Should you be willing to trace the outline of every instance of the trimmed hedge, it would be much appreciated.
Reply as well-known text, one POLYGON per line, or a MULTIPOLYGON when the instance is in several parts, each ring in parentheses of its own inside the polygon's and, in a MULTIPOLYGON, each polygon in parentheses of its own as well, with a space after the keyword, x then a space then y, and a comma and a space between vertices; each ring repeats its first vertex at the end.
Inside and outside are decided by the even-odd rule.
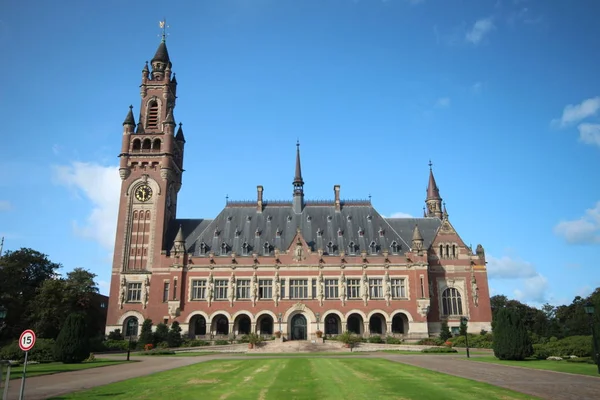
MULTIPOLYGON (((472 334, 468 334, 469 347, 474 348, 478 348, 493 349, 493 337, 491 333, 487 333, 483 335, 472 334)), ((464 336, 457 336, 448 340, 455 346, 460 347, 466 347, 466 341, 464 336)))
POLYGON ((429 348, 421 350, 422 353, 457 353, 457 350, 453 348, 449 347, 431 347, 433 348, 429 348))
POLYGON ((553 356, 564 357, 574 355, 578 357, 588 357, 592 356, 592 336, 571 336, 558 340, 555 338, 551 338, 549 342, 542 344, 533 344, 534 353, 533 356, 538 359, 545 359, 548 357, 553 356))

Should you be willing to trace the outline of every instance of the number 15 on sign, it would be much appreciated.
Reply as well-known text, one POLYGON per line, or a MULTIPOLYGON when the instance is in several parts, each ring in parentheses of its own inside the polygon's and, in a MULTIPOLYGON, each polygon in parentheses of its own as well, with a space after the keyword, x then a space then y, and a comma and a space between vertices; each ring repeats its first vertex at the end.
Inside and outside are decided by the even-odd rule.
POLYGON ((34 347, 36 340, 36 335, 31 329, 26 330, 20 335, 19 344, 20 349, 25 352, 25 358, 23 368, 23 372, 20 391, 19 400, 23 399, 25 384, 26 374, 26 370, 28 358, 28 351, 34 347))

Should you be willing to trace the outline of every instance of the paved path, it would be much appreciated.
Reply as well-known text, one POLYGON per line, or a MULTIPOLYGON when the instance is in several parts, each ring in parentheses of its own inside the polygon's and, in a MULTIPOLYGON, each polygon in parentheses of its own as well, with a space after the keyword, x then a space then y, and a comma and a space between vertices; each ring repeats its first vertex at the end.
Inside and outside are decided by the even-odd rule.
MULTIPOLYGON (((193 364, 203 361, 204 357, 146 357, 132 357, 131 360, 140 360, 140 362, 115 365, 61 373, 57 374, 32 377, 26 379, 24 400, 40 400, 63 395, 71 392, 83 390, 112 383, 193 364)), ((3 400, 18 400, 21 380, 14 379, 10 381, 8 399, 3 400)), ((120 359, 119 355, 101 358, 120 359)))
MULTIPOLYGON (((600 398, 600 378, 520 367, 514 367, 466 360, 447 355, 396 355, 388 353, 379 353, 363 354, 357 353, 356 355, 332 356, 319 356, 329 358, 381 358, 487 383, 545 399, 558 400, 583 400, 600 398)), ((131 357, 141 362, 133 364, 124 364, 29 378, 28 377, 24 395, 26 400, 41 400, 95 387, 185 366, 217 359, 237 359, 288 358, 283 354, 279 356, 248 356, 232 354, 215 354, 215 355, 180 357, 131 357)), ((11 380, 8 400, 17 400, 21 380, 11 380)), ((99 357, 115 359, 120 357, 113 355, 99 357)), ((307 357, 314 357, 318 354, 307 354, 307 357)))
POLYGON ((489 363, 470 361, 451 356, 419 355, 396 355, 388 354, 382 357, 398 362, 487 383, 545 399, 558 400, 569 400, 600 399, 600 377, 596 377, 533 369, 525 367, 515 367, 489 363))

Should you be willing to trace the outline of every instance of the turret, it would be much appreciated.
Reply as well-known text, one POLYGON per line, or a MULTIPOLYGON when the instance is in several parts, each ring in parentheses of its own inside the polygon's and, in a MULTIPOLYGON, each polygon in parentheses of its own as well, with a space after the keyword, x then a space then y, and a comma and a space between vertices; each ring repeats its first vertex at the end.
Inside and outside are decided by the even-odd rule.
POLYGON ((293 208, 294 212, 298 214, 302 213, 303 208, 304 204, 304 197, 303 188, 304 182, 302 178, 301 169, 300 154, 299 147, 300 145, 298 141, 296 145, 297 147, 295 174, 293 184, 294 191, 293 192, 293 208))
POLYGON ((430 160, 429 165, 430 169, 429 180, 427 190, 427 196, 425 202, 428 210, 427 217, 436 217, 441 219, 443 217, 442 206, 442 199, 439 193, 439 189, 436 183, 432 170, 432 164, 430 160))

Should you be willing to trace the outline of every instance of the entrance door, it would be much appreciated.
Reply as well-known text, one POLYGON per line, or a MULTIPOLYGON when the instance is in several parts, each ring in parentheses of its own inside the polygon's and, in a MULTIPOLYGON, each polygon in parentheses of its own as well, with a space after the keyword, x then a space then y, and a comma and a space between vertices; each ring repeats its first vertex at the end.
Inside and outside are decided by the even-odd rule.
POLYGON ((307 340, 307 322, 305 317, 300 314, 296 314, 292 319, 291 324, 292 331, 291 340, 307 340))

